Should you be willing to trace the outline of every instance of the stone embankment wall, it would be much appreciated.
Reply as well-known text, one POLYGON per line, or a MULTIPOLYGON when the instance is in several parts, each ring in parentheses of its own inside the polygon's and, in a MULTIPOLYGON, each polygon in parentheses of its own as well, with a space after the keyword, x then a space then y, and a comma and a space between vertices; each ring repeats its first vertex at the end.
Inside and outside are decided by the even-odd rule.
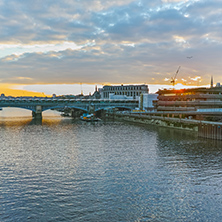
POLYGON ((222 140, 222 123, 205 121, 196 120, 179 118, 172 118, 168 117, 156 116, 140 114, 133 114, 111 113, 106 115, 110 118, 114 118, 114 119, 127 121, 145 124, 150 124, 164 127, 168 127, 178 129, 189 131, 195 133, 200 137, 213 139, 218 140, 222 140))
POLYGON ((198 134, 200 137, 213 139, 218 140, 222 140, 222 125, 221 123, 213 122, 209 122, 205 121, 200 124, 199 123, 198 130, 198 134))
POLYGON ((198 123, 192 120, 176 118, 165 117, 157 116, 144 115, 136 114, 122 114, 118 113, 116 114, 109 114, 109 117, 121 120, 146 124, 150 124, 155 125, 167 127, 186 130, 198 132, 198 126, 199 120, 198 123))

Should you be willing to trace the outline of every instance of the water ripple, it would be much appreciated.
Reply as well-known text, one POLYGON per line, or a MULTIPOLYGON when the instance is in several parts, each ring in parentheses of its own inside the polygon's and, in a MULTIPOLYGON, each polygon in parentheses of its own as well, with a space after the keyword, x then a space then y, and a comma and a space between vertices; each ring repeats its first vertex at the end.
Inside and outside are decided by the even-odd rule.
POLYGON ((179 131, 134 125, 116 122, 105 122, 97 124, 86 124, 68 119, 42 122, 42 125, 19 120, 8 123, 1 122, 0 133, 1 144, 0 169, 0 213, 1 221, 76 221, 102 221, 199 221, 222 221, 222 143, 209 140, 204 141, 179 131))

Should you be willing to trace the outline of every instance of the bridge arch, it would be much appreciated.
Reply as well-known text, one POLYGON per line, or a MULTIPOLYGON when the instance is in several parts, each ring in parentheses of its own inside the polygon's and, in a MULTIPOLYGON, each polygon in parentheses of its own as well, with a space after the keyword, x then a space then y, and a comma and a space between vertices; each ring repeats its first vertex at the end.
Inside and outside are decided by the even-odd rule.
POLYGON ((54 106, 44 107, 43 105, 42 112, 43 112, 47 110, 54 109, 62 109, 66 108, 71 109, 81 110, 82 111, 87 112, 87 109, 81 107, 73 106, 65 106, 59 105, 61 106, 54 106))
POLYGON ((35 107, 27 106, 18 106, 14 105, 16 106, 10 105, 12 106, 0 106, 3 108, 14 108, 23 109, 31 111, 35 112, 33 111, 35 111, 35 107))
POLYGON ((43 98, 29 98, 3 97, 5 98, 0 98, 0 107, 11 107, 29 110, 33 112, 33 114, 32 112, 34 118, 38 118, 42 116, 42 112, 53 109, 55 110, 58 109, 62 110, 65 108, 69 109, 74 114, 75 110, 79 110, 79 112, 98 112, 98 111, 110 109, 117 108, 121 110, 130 110, 137 106, 139 101, 135 100, 118 100, 96 99, 65 99, 43 98))
POLYGON ((119 109, 130 110, 128 111, 133 110, 131 108, 123 106, 110 106, 106 107, 100 108, 95 109, 95 112, 102 111, 100 110, 105 110, 117 108, 119 109))

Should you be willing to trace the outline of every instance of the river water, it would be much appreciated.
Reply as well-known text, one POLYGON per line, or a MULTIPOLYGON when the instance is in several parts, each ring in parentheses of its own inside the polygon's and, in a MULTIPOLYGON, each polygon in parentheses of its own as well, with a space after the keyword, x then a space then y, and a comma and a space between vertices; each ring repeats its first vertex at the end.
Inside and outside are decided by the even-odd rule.
POLYGON ((0 122, 0 221, 73 221, 77 222, 82 221, 104 222, 129 221, 222 221, 222 143, 218 141, 199 139, 194 135, 182 131, 111 121, 104 121, 96 123, 87 123, 69 118, 47 117, 41 122, 32 121, 29 117, 5 117, 1 116, 0 122))

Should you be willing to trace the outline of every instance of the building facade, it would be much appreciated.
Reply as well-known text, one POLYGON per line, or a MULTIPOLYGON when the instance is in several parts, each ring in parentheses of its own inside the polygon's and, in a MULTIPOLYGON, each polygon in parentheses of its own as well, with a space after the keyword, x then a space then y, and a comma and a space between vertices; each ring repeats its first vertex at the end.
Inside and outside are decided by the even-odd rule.
POLYGON ((140 110, 153 111, 154 111, 155 108, 153 104, 153 101, 156 101, 158 96, 158 94, 153 94, 143 93, 145 94, 141 94, 140 98, 139 105, 140 110))
POLYGON ((154 101, 154 105, 157 111, 164 111, 168 112, 177 111, 195 111, 199 112, 203 111, 221 110, 222 112, 222 87, 212 87, 210 88, 194 88, 190 89, 174 90, 159 90, 158 93, 158 100, 154 101))
POLYGON ((148 85, 142 84, 144 85, 126 85, 108 86, 109 85, 103 86, 103 87, 101 91, 101 97, 104 99, 109 99, 121 97, 133 99, 139 99, 140 95, 144 93, 148 93, 149 92, 148 85))

